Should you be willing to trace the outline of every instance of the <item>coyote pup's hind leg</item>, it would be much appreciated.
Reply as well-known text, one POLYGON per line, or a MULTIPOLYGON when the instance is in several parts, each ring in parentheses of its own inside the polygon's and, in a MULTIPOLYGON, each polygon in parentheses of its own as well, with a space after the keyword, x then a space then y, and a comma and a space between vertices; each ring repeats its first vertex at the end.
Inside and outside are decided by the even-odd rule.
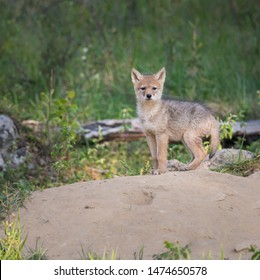
POLYGON ((207 154, 203 147, 202 143, 202 139, 200 136, 196 135, 196 133, 188 131, 188 132, 185 133, 183 137, 183 141, 185 145, 191 153, 193 157, 193 160, 188 164, 187 165, 180 168, 180 171, 184 171, 196 169, 202 162, 205 158, 207 154))

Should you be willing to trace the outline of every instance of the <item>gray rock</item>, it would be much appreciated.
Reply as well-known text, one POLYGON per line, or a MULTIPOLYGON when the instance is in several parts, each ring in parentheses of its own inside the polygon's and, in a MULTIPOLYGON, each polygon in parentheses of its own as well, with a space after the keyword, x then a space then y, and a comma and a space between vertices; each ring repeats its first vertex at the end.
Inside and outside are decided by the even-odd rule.
POLYGON ((6 150, 9 148, 12 143, 12 141, 16 139, 18 135, 17 129, 12 119, 5 115, 0 115, 0 147, 1 151, 6 150))
POLYGON ((10 149, 11 147, 15 142, 18 136, 18 132, 16 127, 14 123, 11 118, 7 116, 2 114, 1 116, 0 114, 0 169, 1 169, 5 170, 7 161, 10 159, 10 149))
POLYGON ((210 160, 210 168, 220 168, 226 165, 231 164, 235 162, 254 159, 253 158, 255 157, 254 153, 251 152, 246 150, 234 149, 221 149, 223 150, 218 150, 214 157, 210 160))
MULTIPOLYGON (((213 158, 209 160, 207 156, 207 158, 199 167, 199 168, 206 169, 212 169, 221 168, 229 164, 231 164, 240 161, 253 159, 255 156, 255 154, 251 152, 246 150, 230 149, 221 149, 223 150, 218 150, 213 158)), ((176 171, 180 170, 181 169, 179 168, 184 166, 184 164, 177 160, 169 160, 168 163, 168 171, 176 171)))
POLYGON ((0 152, 0 170, 4 169, 5 167, 5 161, 2 155, 1 154, 0 152))
POLYGON ((28 151, 27 147, 19 147, 18 149, 17 141, 19 140, 19 136, 17 128, 12 119, 6 115, 0 114, 0 170, 6 170, 7 165, 11 165, 9 166, 14 167, 21 165, 20 164, 24 163, 28 155, 28 151))
POLYGON ((18 166, 25 162, 26 158, 27 158, 28 152, 26 147, 21 147, 23 148, 18 149, 11 154, 11 165, 14 166, 18 166))

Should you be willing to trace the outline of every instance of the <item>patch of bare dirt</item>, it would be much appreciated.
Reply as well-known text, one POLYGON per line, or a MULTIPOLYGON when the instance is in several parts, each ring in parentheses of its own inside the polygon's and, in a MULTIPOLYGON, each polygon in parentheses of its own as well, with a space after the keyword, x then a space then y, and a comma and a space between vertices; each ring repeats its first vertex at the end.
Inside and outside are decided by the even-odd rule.
POLYGON ((171 172, 158 176, 146 176, 124 177, 100 181, 82 182, 55 188, 34 192, 31 198, 26 201, 25 206, 20 212, 21 223, 24 227, 24 236, 28 234, 26 246, 30 248, 35 248, 36 243, 48 250, 46 254, 48 259, 82 259, 81 248, 102 255, 104 250, 108 251, 113 249, 117 251, 117 256, 122 259, 134 259, 134 254, 144 247, 144 259, 152 259, 153 255, 164 250, 163 245, 164 241, 174 242, 179 241, 181 246, 190 244, 192 259, 199 259, 205 258, 210 254, 215 259, 219 259, 223 250, 225 257, 231 259, 250 258, 247 249, 251 244, 260 247, 260 171, 246 178, 199 169, 195 171, 183 172, 171 172))

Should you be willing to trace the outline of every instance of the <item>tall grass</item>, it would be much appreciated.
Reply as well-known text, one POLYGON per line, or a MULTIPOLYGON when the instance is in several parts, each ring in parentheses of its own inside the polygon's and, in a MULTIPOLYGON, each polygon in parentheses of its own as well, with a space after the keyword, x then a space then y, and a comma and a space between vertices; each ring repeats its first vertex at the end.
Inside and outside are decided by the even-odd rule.
POLYGON ((38 246, 37 241, 35 249, 29 249, 27 254, 24 253, 25 246, 27 238, 22 238, 23 229, 20 222, 20 214, 18 211, 18 216, 12 215, 8 216, 10 218, 3 222, 4 234, 0 239, 0 260, 22 260, 26 259, 33 260, 41 260, 46 259, 45 252, 46 254, 46 250, 38 246))

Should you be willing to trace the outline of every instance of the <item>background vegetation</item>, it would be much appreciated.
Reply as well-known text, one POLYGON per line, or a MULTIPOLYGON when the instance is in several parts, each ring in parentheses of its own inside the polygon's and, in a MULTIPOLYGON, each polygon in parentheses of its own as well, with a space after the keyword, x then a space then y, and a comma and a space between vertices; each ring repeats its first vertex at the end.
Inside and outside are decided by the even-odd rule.
MULTIPOLYGON (((10 168, 0 174, 0 208, 3 217, 10 212, 13 207, 19 205, 31 191, 65 183, 81 180, 108 178, 118 175, 146 174, 149 170, 149 153, 145 141, 126 143, 102 143, 98 141, 91 143, 83 143, 77 139, 76 133, 80 123, 107 118, 135 117, 135 98, 130 77, 131 68, 135 67, 143 72, 155 72, 165 65, 167 73, 165 91, 167 95, 181 99, 203 101, 215 110, 217 116, 224 118, 231 113, 246 119, 260 117, 257 92, 260 88, 260 2, 256 0, 211 0, 163 0, 157 1, 139 0, 111 1, 67 0, 45 0, 41 1, 25 0, 0 0, 0 113, 7 113, 15 119, 20 131, 20 145, 26 144, 31 152, 30 164, 26 163, 17 169, 10 168), (36 133, 20 123, 29 119, 40 121, 43 127, 42 131, 36 133), (54 131, 52 127, 59 127, 60 131, 54 131)), ((169 156, 188 161, 189 157, 182 146, 169 147, 169 156)), ((259 151, 259 143, 249 147, 254 152, 259 151)))
POLYGON ((119 117, 121 110, 126 107, 135 108, 135 100, 129 73, 133 66, 144 72, 153 72, 165 65, 167 70, 166 93, 171 96, 187 99, 198 100, 220 104, 220 113, 245 111, 246 117, 259 117, 259 109, 256 103, 256 92, 260 87, 260 35, 259 24, 260 6, 259 1, 233 0, 228 1, 218 0, 171 0, 149 1, 145 0, 103 1, 76 0, 72 1, 56 0, 33 1, 29 0, 1 0, 0 21, 1 36, 0 41, 0 81, 1 95, 6 103, 16 106, 20 118, 44 119, 40 109, 41 93, 50 91, 51 72, 53 71, 53 78, 54 97, 64 97, 69 90, 76 92, 75 102, 79 107, 78 118, 83 121, 119 117))

